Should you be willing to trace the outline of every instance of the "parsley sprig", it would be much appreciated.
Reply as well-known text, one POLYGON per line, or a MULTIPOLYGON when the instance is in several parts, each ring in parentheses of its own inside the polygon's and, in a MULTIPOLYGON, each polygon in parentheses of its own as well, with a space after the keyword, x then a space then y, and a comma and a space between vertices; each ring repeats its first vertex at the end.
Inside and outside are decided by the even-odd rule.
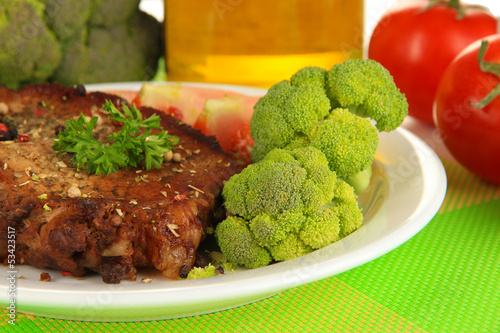
POLYGON ((61 154, 65 152, 74 154, 70 161, 79 169, 86 166, 88 173, 107 174, 118 171, 120 167, 136 167, 143 165, 150 171, 152 167, 159 168, 163 162, 165 153, 171 150, 179 141, 178 137, 170 135, 160 127, 160 118, 155 114, 144 120, 139 110, 134 106, 130 108, 125 105, 122 106, 123 113, 116 108, 111 101, 106 101, 102 109, 109 113, 108 118, 123 123, 122 129, 109 135, 104 143, 94 138, 93 131, 97 124, 98 117, 93 117, 88 121, 82 113, 78 119, 71 119, 65 122, 66 129, 60 132, 52 148, 61 154), (162 130, 152 135, 153 129, 162 130))

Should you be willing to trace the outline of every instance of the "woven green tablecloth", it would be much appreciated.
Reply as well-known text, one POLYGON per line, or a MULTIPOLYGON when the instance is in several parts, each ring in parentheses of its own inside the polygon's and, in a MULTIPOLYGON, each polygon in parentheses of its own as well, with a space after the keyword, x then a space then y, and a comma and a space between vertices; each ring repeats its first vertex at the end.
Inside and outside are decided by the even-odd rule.
POLYGON ((118 331, 123 332, 141 331, 146 332, 243 332, 247 331, 292 332, 300 331, 333 332, 500 332, 500 188, 483 182, 455 163, 443 159, 448 178, 448 191, 444 202, 439 212, 423 230, 403 245, 378 259, 339 275, 289 290, 267 299, 233 309, 194 317, 151 322, 107 323, 68 321, 18 314, 15 328, 7 323, 7 312, 2 309, 4 321, 0 321, 0 331, 35 332, 44 330, 58 332, 66 331, 73 332, 87 331, 98 332, 118 331))

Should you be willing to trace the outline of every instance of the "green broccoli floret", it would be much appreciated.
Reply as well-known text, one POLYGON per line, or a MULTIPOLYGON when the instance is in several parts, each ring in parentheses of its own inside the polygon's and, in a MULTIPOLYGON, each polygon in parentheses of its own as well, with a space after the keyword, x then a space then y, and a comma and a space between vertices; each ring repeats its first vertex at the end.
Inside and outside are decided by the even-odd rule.
POLYGON ((335 173, 330 170, 325 155, 313 147, 308 147, 293 150, 275 149, 268 153, 262 161, 250 165, 242 172, 233 176, 225 185, 223 189, 223 196, 226 200, 225 207, 234 214, 241 216, 249 220, 262 213, 266 213, 275 216, 291 211, 296 212, 301 212, 314 210, 330 201, 333 196, 334 184, 336 177, 335 173))
POLYGON ((130 0, 126 1, 120 0, 92 0, 92 10, 93 14, 90 18, 89 24, 93 26, 110 27, 121 24, 129 19, 136 11, 141 0, 130 0))
POLYGON ((255 142, 251 154, 251 159, 255 162, 261 160, 270 151, 275 148, 283 148, 299 135, 286 120, 284 115, 286 102, 293 89, 291 85, 290 81, 281 81, 270 88, 267 93, 263 97, 259 99, 254 107, 254 111, 250 123, 251 136, 255 142))
MULTIPOLYGON (((330 244, 339 239, 340 227, 341 221, 335 210, 329 209, 322 209, 307 215, 302 229, 299 234, 299 238, 306 244, 315 249, 321 248, 330 244)), ((355 209, 359 212, 359 207, 355 209)), ((361 217, 360 222, 363 221, 361 217)))
POLYGON ((56 70, 52 78, 53 81, 68 85, 73 84, 78 82, 82 83, 87 82, 86 79, 84 69, 89 67, 89 54, 87 44, 87 30, 82 30, 76 35, 69 39, 60 41, 63 53, 63 57, 60 64, 56 70))
POLYGON ((400 92, 388 70, 384 68, 381 64, 371 59, 366 60, 354 59, 333 66, 326 76, 326 90, 333 107, 338 107, 347 108, 355 114, 368 117, 374 120, 379 131, 390 131, 395 129, 402 123, 408 112, 408 104, 404 94, 400 92))
POLYGON ((316 126, 309 136, 309 144, 323 152, 328 159, 330 168, 336 172, 338 176, 344 179, 352 177, 367 168, 371 165, 378 146, 378 134, 375 128, 371 124, 368 119, 356 116, 344 109, 334 109, 327 118, 316 126))
MULTIPOLYGON (((357 178, 357 174, 364 171, 371 166, 378 144, 378 133, 367 118, 359 117, 351 113, 346 109, 334 109, 321 121, 317 121, 307 135, 300 134, 296 131, 296 136, 281 148, 290 149, 312 146, 324 153, 327 159, 330 169, 336 172, 337 176, 346 179, 357 178)), ((263 149, 264 145, 259 145, 256 140, 252 153, 254 158, 257 151, 267 155, 267 149, 263 149)), ((362 185, 357 188, 362 189, 362 185)))
POLYGON ((69 28, 76 28, 62 19, 63 15, 52 16, 48 23, 56 27, 61 25, 65 30, 60 28, 55 31, 59 38, 64 52, 64 57, 53 78, 57 82, 68 85, 78 83, 94 83, 114 81, 142 81, 150 79, 156 72, 158 61, 161 54, 161 32, 159 23, 152 17, 137 8, 137 1, 97 0, 92 0, 90 8, 90 12, 82 28, 76 29, 74 34, 70 35, 69 28), (114 15, 109 15, 110 11, 114 15))
MULTIPOLYGON (((71 40, 76 36, 85 33, 87 22, 91 16, 93 0, 64 1, 56 0, 42 0, 46 3, 44 11, 48 27, 56 34, 58 40, 65 41, 71 40), (68 15, 68 13, 79 13, 76 15, 68 15)), ((113 15, 108 15, 108 17, 113 17, 113 15)))
POLYGON ((296 212, 290 211, 275 215, 271 215, 267 213, 262 213, 258 215, 249 222, 249 227, 253 236, 261 246, 268 246, 276 244, 285 239, 289 233, 295 234, 299 232, 302 226, 304 217, 303 212, 296 212))
POLYGON ((407 112, 408 107, 404 95, 399 92, 387 70, 380 65, 374 65, 374 60, 351 60, 335 66, 330 71, 317 67, 305 67, 293 75, 290 80, 281 81, 269 89, 268 93, 256 103, 250 125, 252 138, 255 142, 251 155, 253 163, 260 161, 274 148, 291 149, 299 147, 313 146, 321 150, 327 157, 331 169, 341 178, 350 179, 371 166, 378 144, 378 130, 392 130, 401 124, 407 112), (351 101, 348 97, 362 96, 363 107, 354 108, 351 103, 345 103, 344 100, 351 101), (375 128, 371 123, 369 117, 377 122, 375 128))
POLYGON ((305 67, 294 74, 290 79, 290 81, 294 86, 313 85, 324 89, 325 85, 326 69, 319 67, 305 67))
POLYGON ((224 274, 229 274, 234 272, 237 268, 237 264, 228 261, 224 254, 222 252, 218 251, 210 251, 209 253, 210 263, 216 267, 222 267, 224 274))
POLYGON ((304 243, 297 235, 288 235, 284 240, 274 245, 268 246, 268 250, 271 255, 275 261, 284 261, 293 259, 304 255, 310 253, 313 249, 309 246, 304 243))
POLYGON ((339 236, 342 238, 348 235, 360 227, 362 223, 363 217, 361 210, 359 208, 356 200, 357 198, 354 188, 344 181, 338 180, 336 183, 334 200, 335 204, 332 210, 334 210, 340 221, 340 229, 339 236))
POLYGON ((319 149, 309 146, 291 150, 273 149, 260 161, 250 165, 240 173, 230 178, 223 190, 226 208, 234 215, 227 218, 216 226, 215 235, 222 252, 229 261, 252 268, 264 266, 273 261, 282 261, 292 259, 328 245, 351 233, 361 225, 363 217, 356 201, 357 197, 352 187, 342 180, 338 179, 333 171, 329 168, 327 158, 319 149))
POLYGON ((234 216, 230 216, 218 224, 217 226, 215 235, 217 239, 219 247, 228 260, 228 261, 243 265, 249 268, 255 268, 265 266, 271 262, 271 256, 265 248, 261 247, 253 237, 248 227, 248 222, 242 218, 234 216))
POLYGON ((368 167, 364 170, 350 177, 345 179, 346 182, 354 188, 355 192, 359 194, 365 191, 365 189, 369 186, 373 172, 371 164, 369 167, 368 167))
POLYGON ((195 267, 190 271, 189 272, 187 276, 187 279, 198 279, 203 278, 212 277, 217 275, 216 271, 216 267, 210 264, 204 267, 195 267))
POLYGON ((113 69, 113 81, 132 81, 137 80, 144 81, 150 79, 156 72, 159 57, 161 53, 161 45, 159 42, 161 34, 160 27, 157 20, 142 11, 138 11, 124 23, 111 27, 101 27, 97 26, 89 28, 88 44, 89 60, 89 65, 85 70, 85 82, 109 82, 110 78, 110 69, 113 69))
POLYGON ((44 10, 44 4, 37 0, 3 0, 0 9, 0 83, 10 88, 18 88, 23 85, 33 83, 40 83, 50 78, 61 61, 62 54, 61 47, 54 33, 45 25, 44 10))
POLYGON ((156 73, 161 52, 161 24, 154 18, 139 9, 139 0, 87 0, 71 1, 49 0, 4 0, 0 9, 0 83, 10 88, 18 88, 24 85, 45 82, 58 82, 65 85, 106 82, 131 81, 143 81, 151 79, 156 73))

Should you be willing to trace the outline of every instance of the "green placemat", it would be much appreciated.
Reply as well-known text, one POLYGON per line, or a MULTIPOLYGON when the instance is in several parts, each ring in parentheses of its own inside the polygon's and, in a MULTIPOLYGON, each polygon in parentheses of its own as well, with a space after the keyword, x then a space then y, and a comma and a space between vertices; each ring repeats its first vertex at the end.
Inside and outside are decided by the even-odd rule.
MULTIPOLYGON (((237 308, 215 313, 193 317, 151 322, 115 323, 100 323, 59 320, 18 314, 15 331, 38 332, 42 330, 52 331, 133 332, 137 331, 150 332, 296 332, 300 331, 333 332, 500 332, 500 189, 482 181, 455 163, 443 160, 448 176, 448 191, 441 209, 431 222, 418 234, 403 245, 378 259, 342 274, 287 291, 270 298, 237 308)), ((5 322, 0 322, 0 331, 15 330, 7 322, 7 312, 3 311, 5 322)))

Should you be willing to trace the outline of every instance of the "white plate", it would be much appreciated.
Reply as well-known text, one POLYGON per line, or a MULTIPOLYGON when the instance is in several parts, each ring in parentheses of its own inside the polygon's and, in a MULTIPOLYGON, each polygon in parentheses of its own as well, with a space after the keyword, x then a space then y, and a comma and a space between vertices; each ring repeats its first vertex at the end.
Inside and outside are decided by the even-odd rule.
MULTIPOLYGON (((401 128, 389 133, 381 133, 375 164, 376 170, 369 198, 362 198, 366 216, 364 225, 352 234, 336 243, 299 258, 257 269, 240 271, 222 276, 197 280, 170 281, 153 271, 140 272, 136 282, 124 281, 117 285, 105 285, 97 274, 78 279, 71 276, 62 276, 58 271, 46 270, 52 277, 52 282, 39 282, 40 269, 21 265, 16 266, 18 277, 23 275, 24 279, 16 279, 14 296, 9 298, 8 268, 4 267, 0 275, 0 303, 3 307, 15 298, 17 311, 32 314, 57 318, 93 321, 123 321, 156 320, 196 315, 231 308, 274 295, 284 290, 336 275, 375 259, 398 247, 419 232, 434 216, 443 202, 446 190, 446 176, 442 163, 433 150, 411 133, 401 128), (142 277, 153 277, 153 283, 146 284, 140 282, 142 277)), ((138 89, 141 83, 90 85, 88 90, 127 89, 138 89)), ((218 85, 197 84, 256 95, 262 94, 263 89, 218 85)))

